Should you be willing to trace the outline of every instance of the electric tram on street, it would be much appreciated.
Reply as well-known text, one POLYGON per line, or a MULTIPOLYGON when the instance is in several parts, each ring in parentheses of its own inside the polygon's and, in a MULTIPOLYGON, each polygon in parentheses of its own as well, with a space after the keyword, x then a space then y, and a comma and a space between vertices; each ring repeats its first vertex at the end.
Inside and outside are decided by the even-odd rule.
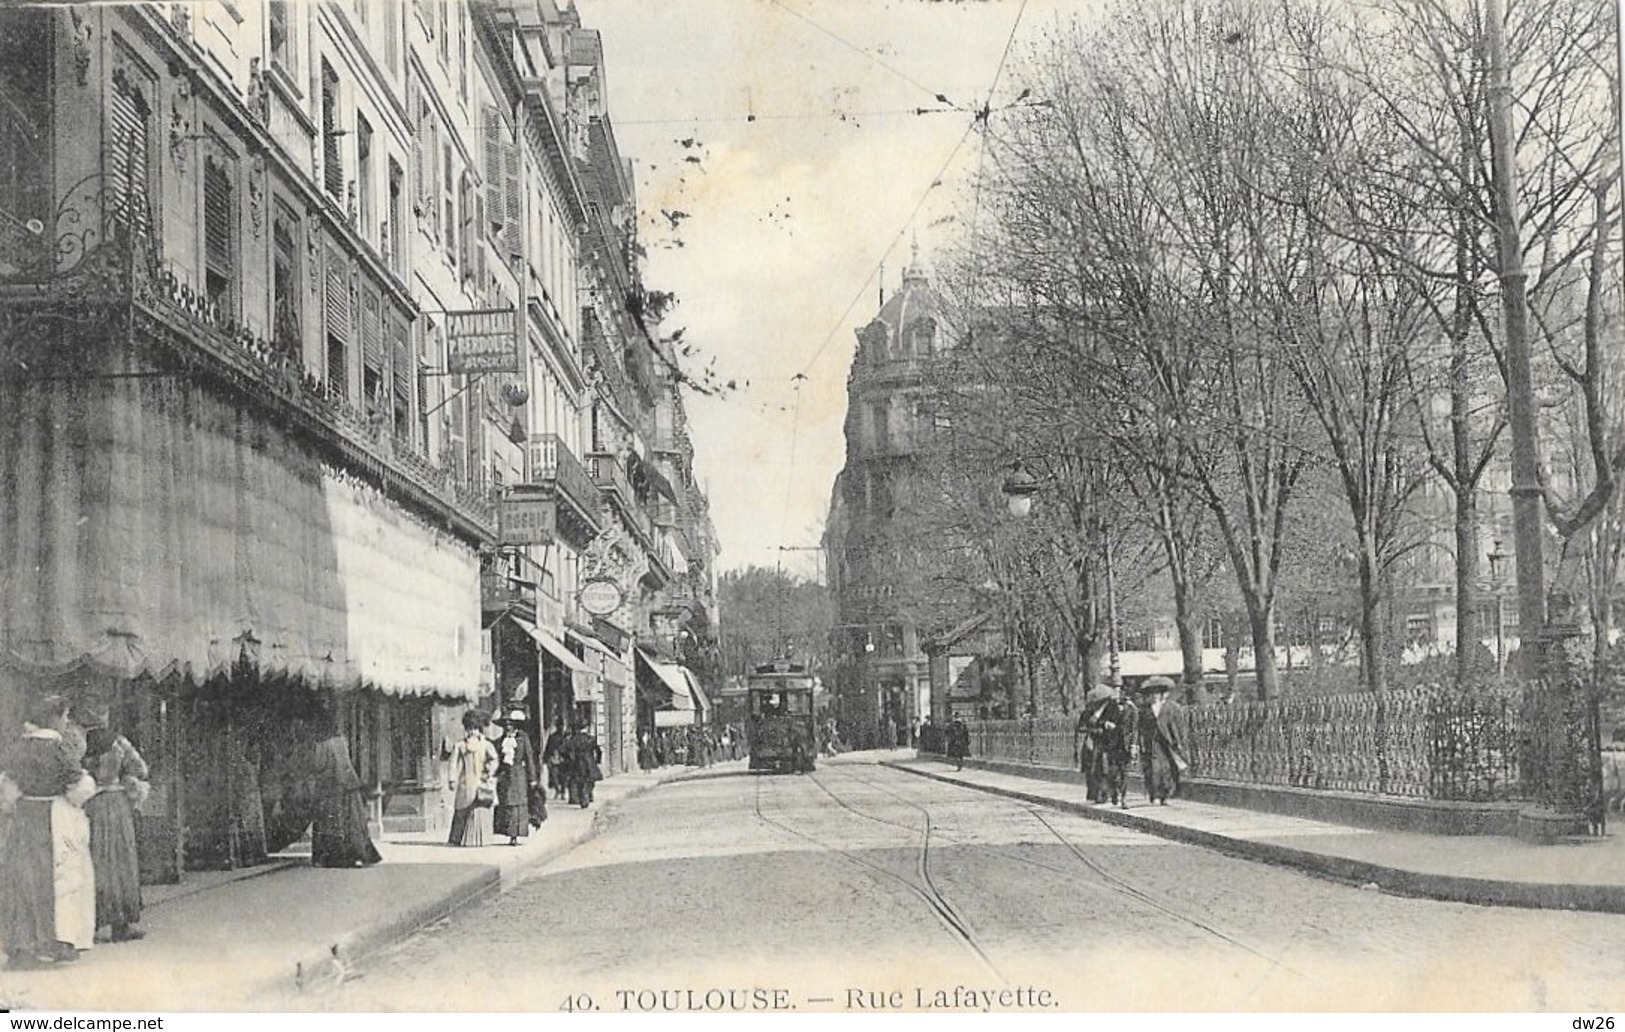
POLYGON ((750 750, 749 769, 800 772, 814 770, 817 747, 814 705, 815 678, 805 665, 779 660, 755 667, 747 680, 747 731, 750 750))

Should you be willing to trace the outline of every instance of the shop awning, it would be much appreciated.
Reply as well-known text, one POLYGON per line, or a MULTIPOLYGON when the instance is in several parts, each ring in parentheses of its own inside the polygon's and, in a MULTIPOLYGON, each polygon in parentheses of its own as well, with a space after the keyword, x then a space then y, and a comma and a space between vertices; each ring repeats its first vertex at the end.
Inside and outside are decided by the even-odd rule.
POLYGON ((643 649, 637 649, 637 656, 669 694, 671 708, 679 710, 691 711, 696 709, 695 699, 690 692, 683 668, 677 665, 663 663, 653 659, 643 649))
POLYGON ((188 385, 163 402, 135 380, 97 384, 93 402, 78 383, 0 392, 0 479, 11 503, 0 529, 0 666, 41 672, 91 666, 118 677, 180 675, 197 684, 246 664, 264 675, 338 689, 371 688, 390 694, 472 700, 481 695, 479 559, 474 548, 347 471, 325 463, 284 427, 222 396, 188 385))
POLYGON ((696 708, 707 720, 714 707, 694 672, 685 666, 677 667, 683 674, 696 705, 696 708))
POLYGON ((694 710, 658 710, 654 714, 656 728, 692 726, 695 722, 694 710))
POLYGON ((527 620, 514 614, 508 614, 508 618, 536 642, 539 647, 551 655, 572 672, 588 672, 590 668, 577 657, 559 640, 550 633, 527 620))
POLYGON ((565 629, 566 636, 580 644, 584 647, 600 653, 613 659, 620 660, 621 656, 603 642, 592 636, 580 633, 570 628, 565 629))

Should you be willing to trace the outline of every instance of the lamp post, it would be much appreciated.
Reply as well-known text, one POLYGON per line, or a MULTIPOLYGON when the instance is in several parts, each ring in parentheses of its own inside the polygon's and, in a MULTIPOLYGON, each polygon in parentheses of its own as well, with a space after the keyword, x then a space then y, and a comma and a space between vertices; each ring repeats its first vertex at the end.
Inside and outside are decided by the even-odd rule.
POLYGON ((1505 676, 1505 639, 1504 635, 1503 572, 1505 560, 1509 557, 1502 551, 1502 542, 1496 538, 1493 548, 1487 555, 1490 568, 1491 583, 1495 604, 1496 664, 1498 678, 1505 676))

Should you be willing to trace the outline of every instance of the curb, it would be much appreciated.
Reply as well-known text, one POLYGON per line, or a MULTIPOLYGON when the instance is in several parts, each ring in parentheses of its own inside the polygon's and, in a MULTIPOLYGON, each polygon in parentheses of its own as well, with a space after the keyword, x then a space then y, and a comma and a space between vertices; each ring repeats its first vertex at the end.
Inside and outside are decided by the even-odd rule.
POLYGON ((425 926, 447 917, 465 906, 492 896, 499 896, 522 884, 530 873, 596 837, 608 823, 606 811, 611 806, 639 796, 673 779, 664 778, 632 789, 592 811, 592 821, 566 838, 526 855, 506 869, 496 863, 462 880, 449 891, 410 905, 398 913, 344 935, 328 947, 293 958, 293 977, 278 976, 247 988, 244 994, 247 999, 279 992, 309 993, 316 986, 340 981, 353 966, 425 926))
POLYGON ((1198 846, 1245 859, 1292 867, 1345 883, 1374 886, 1393 895, 1479 905, 1625 914, 1625 886, 1531 883, 1420 872, 1274 844, 1238 839, 1207 831, 1179 826, 1107 807, 1074 803, 1014 789, 976 784, 888 760, 882 765, 924 778, 1060 810, 1108 824, 1198 846))

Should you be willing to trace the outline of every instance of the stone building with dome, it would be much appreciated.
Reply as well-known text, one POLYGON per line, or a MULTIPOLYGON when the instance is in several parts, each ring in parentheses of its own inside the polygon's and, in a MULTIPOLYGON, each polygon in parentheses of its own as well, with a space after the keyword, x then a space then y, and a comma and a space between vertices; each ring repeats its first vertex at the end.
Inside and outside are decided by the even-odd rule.
POLYGON ((916 249, 897 292, 882 301, 874 319, 857 331, 857 350, 849 373, 845 464, 835 480, 824 539, 829 585, 834 602, 834 707, 846 743, 858 747, 878 745, 889 720, 905 737, 912 722, 930 714, 930 680, 921 631, 911 620, 904 600, 898 594, 901 578, 894 544, 920 464, 923 436, 931 429, 921 411, 930 367, 952 340, 945 301, 933 287, 916 249))

